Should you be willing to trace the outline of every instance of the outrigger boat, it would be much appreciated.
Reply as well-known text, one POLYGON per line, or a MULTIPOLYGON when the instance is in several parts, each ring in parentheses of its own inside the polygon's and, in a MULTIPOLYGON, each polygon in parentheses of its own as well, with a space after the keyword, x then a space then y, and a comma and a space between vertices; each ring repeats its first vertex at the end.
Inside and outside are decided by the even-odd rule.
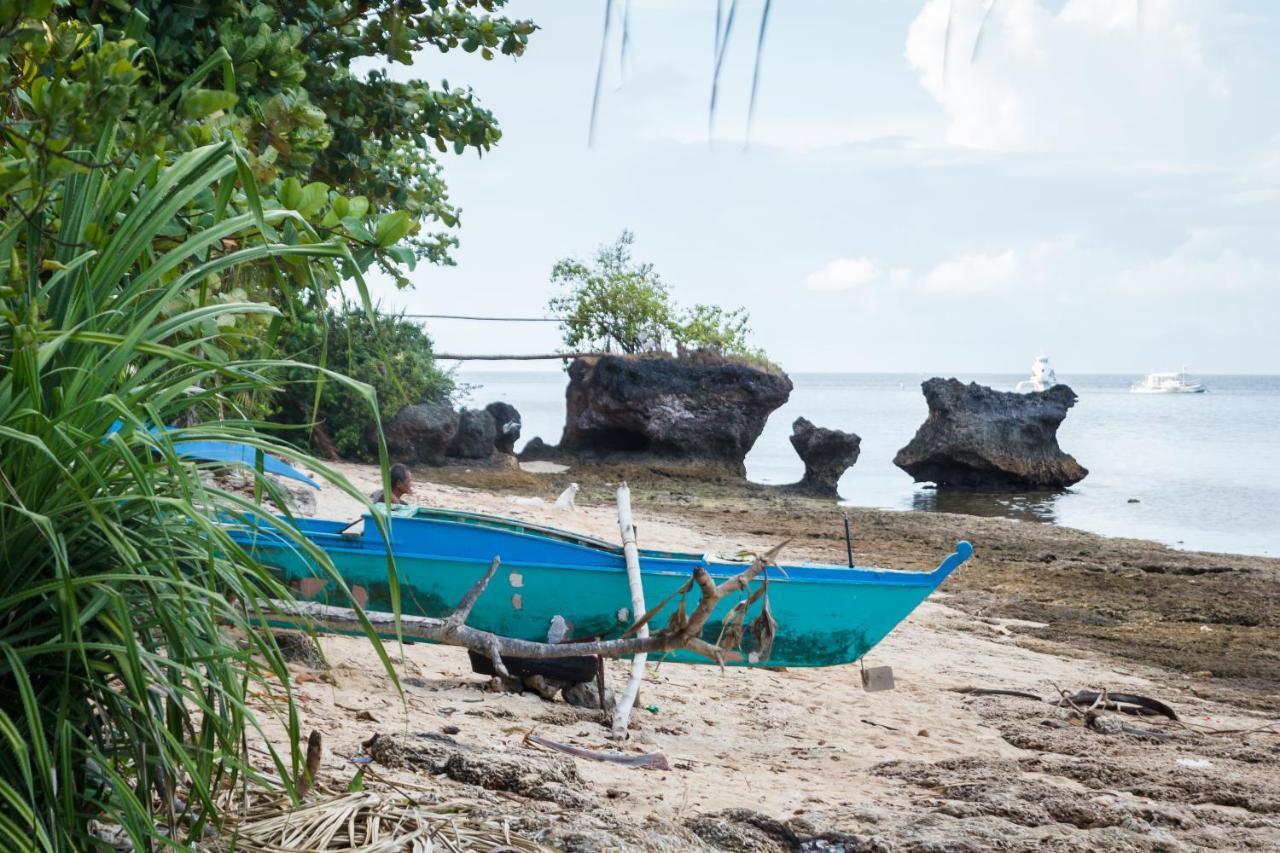
MULTIPOLYGON (((388 539, 369 514, 354 522, 299 518, 298 529, 327 554, 357 600, 368 610, 391 611, 387 549, 394 555, 403 613, 445 618, 488 569, 494 556, 501 558, 500 569, 471 611, 468 625, 507 637, 545 642, 552 619, 558 615, 569 623, 572 639, 619 637, 634 620, 622 547, 598 539, 500 516, 413 506, 387 512, 388 539)), ((778 627, 770 656, 765 660, 753 652, 749 635, 743 645, 741 659, 730 664, 811 667, 851 663, 864 656, 972 554, 972 546, 963 540, 932 572, 917 572, 800 563, 767 568, 769 604, 778 627)), ((278 534, 263 528, 236 530, 232 535, 291 586, 298 599, 345 607, 350 604, 307 556, 278 534)), ((747 563, 696 554, 641 550, 638 562, 649 607, 667 598, 686 582, 696 566, 703 566, 713 578, 722 579, 741 573, 747 563)), ((733 600, 722 600, 703 631, 705 640, 715 642, 733 600)), ((712 662, 687 650, 670 653, 670 660, 704 664, 712 662)), ((662 627, 678 605, 677 597, 650 621, 654 628, 662 627)), ((758 601, 746 618, 753 619, 761 606, 758 601)), ((690 593, 689 606, 696 604, 697 590, 690 593)))

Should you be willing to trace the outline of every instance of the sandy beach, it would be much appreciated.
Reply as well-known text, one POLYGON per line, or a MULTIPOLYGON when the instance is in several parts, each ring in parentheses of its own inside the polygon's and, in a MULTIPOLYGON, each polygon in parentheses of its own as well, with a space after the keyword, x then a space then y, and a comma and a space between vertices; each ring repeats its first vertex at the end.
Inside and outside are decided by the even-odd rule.
MULTIPOLYGON (((894 691, 864 692, 858 666, 786 671, 651 664, 626 745, 611 742, 601 712, 491 690, 460 649, 418 644, 392 649, 405 695, 398 695, 367 641, 339 636, 320 640, 329 670, 294 663, 301 730, 320 730, 325 747, 320 787, 343 791, 358 768, 350 759, 372 753, 366 787, 441 803, 558 848, 573 850, 1121 850, 1280 849, 1280 736, 1276 725, 1280 561, 1174 551, 1137 540, 1113 540, 1053 527, 938 514, 853 512, 857 561, 899 568, 928 569, 962 535, 974 541, 977 557, 867 656, 866 665, 894 667, 894 691), (1106 689, 1158 698, 1176 709, 1180 721, 1107 715, 1101 731, 1074 724, 1065 708, 1016 696, 970 696, 968 688, 1013 690, 1056 699, 1058 690, 1106 689), (528 734, 584 749, 664 754, 670 770, 654 772, 567 756, 524 741, 528 734)), ((703 550, 760 549, 792 536, 788 557, 840 562, 844 544, 832 505, 739 484, 690 484, 631 476, 642 545, 703 550)), ((581 470, 549 475, 516 470, 421 469, 414 496, 420 503, 513 515, 611 539, 618 535, 611 487, 622 472, 581 470), (583 483, 576 512, 558 512, 549 504, 570 477, 583 483), (544 497, 545 506, 516 505, 516 495, 544 497)), ((354 518, 359 507, 328 488, 319 498, 318 515, 354 518)), ((362 490, 378 483, 375 467, 338 466, 362 490)), ((627 663, 613 661, 607 671, 616 690, 625 682, 627 663)))

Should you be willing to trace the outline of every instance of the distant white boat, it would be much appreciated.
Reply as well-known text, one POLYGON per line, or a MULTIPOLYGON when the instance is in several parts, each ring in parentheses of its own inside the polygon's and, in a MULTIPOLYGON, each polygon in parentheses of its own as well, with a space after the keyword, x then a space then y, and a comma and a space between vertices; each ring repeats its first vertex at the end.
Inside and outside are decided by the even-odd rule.
POLYGON ((1015 390, 1021 393, 1027 393, 1045 391, 1058 384, 1055 372, 1049 364, 1048 356, 1038 356, 1033 363, 1030 378, 1017 383, 1015 390))
POLYGON ((1184 367, 1179 372, 1153 373, 1148 375, 1141 381, 1131 385, 1131 392, 1144 394, 1203 393, 1207 390, 1201 382, 1188 376, 1184 367))

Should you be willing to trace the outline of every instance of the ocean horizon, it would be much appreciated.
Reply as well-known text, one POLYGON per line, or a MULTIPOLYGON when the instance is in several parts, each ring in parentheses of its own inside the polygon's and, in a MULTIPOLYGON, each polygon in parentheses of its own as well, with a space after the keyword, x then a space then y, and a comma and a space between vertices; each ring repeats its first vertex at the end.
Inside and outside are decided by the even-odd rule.
MULTIPOLYGON (((1059 444, 1091 472, 1080 484, 1059 492, 964 493, 940 491, 916 482, 891 463, 895 453, 909 441, 928 413, 919 383, 933 375, 946 375, 1008 391, 1026 374, 960 373, 956 374, 799 372, 790 374, 795 387, 787 404, 773 413, 745 461, 749 481, 780 485, 798 480, 804 467, 789 441, 792 422, 802 415, 819 426, 852 431, 862 437, 860 458, 839 482, 841 505, 891 510, 951 512, 1073 527, 1105 535, 1149 539, 1182 549, 1268 556, 1280 556, 1280 441, 1274 430, 1280 422, 1280 375, 1199 374, 1210 391, 1199 395, 1140 395, 1128 393, 1135 374, 1066 374, 1058 377, 1080 397, 1059 430, 1059 444)), ((459 369, 463 405, 476 406, 502 399, 520 410, 524 426, 517 450, 535 436, 556 444, 564 425, 567 376, 562 370, 508 371, 459 369)))

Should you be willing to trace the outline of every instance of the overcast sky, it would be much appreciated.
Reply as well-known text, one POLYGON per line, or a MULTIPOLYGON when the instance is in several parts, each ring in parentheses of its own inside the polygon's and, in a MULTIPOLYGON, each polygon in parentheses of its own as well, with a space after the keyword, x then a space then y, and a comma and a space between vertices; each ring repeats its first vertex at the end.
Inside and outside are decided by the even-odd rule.
MULTIPOLYGON (((552 290, 547 277, 556 258, 587 255, 628 227, 636 233, 636 256, 654 263, 681 303, 711 302, 750 310, 756 342, 789 371, 1023 372, 1037 353, 1048 353, 1060 373, 1141 373, 1187 366, 1198 373, 1280 373, 1280 3, 1261 0, 996 0, 978 45, 978 23, 991 0, 813 0, 774 3, 764 52, 754 132, 744 148, 746 109, 761 0, 741 0, 726 59, 713 142, 706 128, 715 19, 714 0, 631 0, 628 66, 620 70, 616 19, 594 148, 586 141, 604 3, 581 0, 511 0, 508 12, 539 23, 524 58, 484 62, 474 55, 422 54, 411 74, 472 86, 500 121, 505 136, 490 155, 444 158, 452 198, 463 210, 455 268, 420 267, 408 293, 374 282, 385 307, 415 312, 540 315, 552 290), (946 11, 954 3, 948 52, 946 11)), ((439 349, 448 352, 546 352, 558 346, 556 326, 430 322, 439 349)))

